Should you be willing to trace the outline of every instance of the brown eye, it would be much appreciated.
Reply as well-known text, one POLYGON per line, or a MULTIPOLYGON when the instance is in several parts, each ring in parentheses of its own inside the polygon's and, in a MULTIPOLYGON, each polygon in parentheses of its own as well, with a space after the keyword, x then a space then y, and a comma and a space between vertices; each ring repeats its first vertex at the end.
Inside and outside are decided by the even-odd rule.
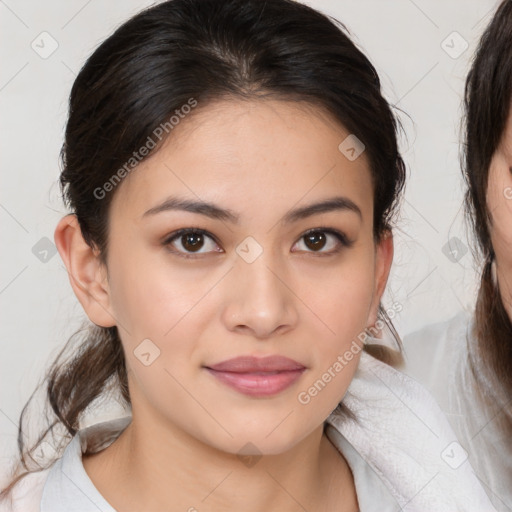
POLYGON ((194 251, 198 250, 203 246, 204 242, 203 235, 200 233, 189 233, 187 234, 181 235, 181 242, 183 247, 188 251, 194 251))
POLYGON ((177 231, 170 235, 163 243, 170 251, 184 257, 188 257, 196 255, 205 254, 211 252, 220 252, 214 238, 205 231, 198 229, 186 228, 177 231))
POLYGON ((315 251, 322 249, 325 245, 327 239, 324 232, 317 231, 310 234, 304 236, 305 242, 308 247, 315 251))
POLYGON ((304 234, 299 241, 299 243, 303 241, 306 247, 305 252, 316 253, 324 255, 333 254, 339 252, 344 247, 351 247, 354 243, 349 240, 345 234, 336 230, 329 228, 316 228, 304 234), (328 250, 322 250, 326 248, 328 250))

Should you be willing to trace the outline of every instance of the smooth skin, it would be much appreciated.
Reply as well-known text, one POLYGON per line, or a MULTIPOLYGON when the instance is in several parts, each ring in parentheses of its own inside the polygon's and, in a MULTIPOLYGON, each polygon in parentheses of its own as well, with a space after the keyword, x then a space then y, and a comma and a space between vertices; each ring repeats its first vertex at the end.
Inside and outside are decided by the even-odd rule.
POLYGON ((126 358, 133 420, 116 441, 99 453, 83 458, 85 470, 104 497, 120 512, 147 510, 196 510, 293 511, 358 510, 352 473, 347 463, 323 433, 323 423, 343 397, 357 369, 360 353, 306 406, 298 401, 298 394, 312 386, 364 330, 374 324, 394 254, 391 232, 376 244, 373 234, 373 186, 366 153, 351 162, 337 148, 349 133, 329 115, 308 104, 270 99, 247 100, 223 100, 197 109, 177 126, 160 150, 137 166, 116 188, 111 207, 107 269, 100 264, 96 252, 84 242, 74 214, 62 218, 55 231, 55 241, 70 276, 71 286, 91 321, 100 326, 118 326, 126 358), (278 354, 294 359, 307 368, 297 381, 278 395, 262 398, 246 396, 218 381, 204 367, 241 355, 264 356, 278 354), (238 216, 238 223, 189 211, 169 210, 143 215, 171 196, 212 203, 238 216), (284 217, 289 211, 339 196, 354 207, 332 210, 285 222, 284 217), (133 353, 145 338, 159 348, 161 354, 147 367, 133 353), (168 241, 175 230, 190 227, 207 231, 193 248, 182 235, 168 241), (250 264, 238 254, 237 247, 244 247, 249 236, 263 252, 250 264), (250 468, 236 455, 241 452, 263 456, 250 468), (314 228, 320 232, 312 245, 304 235, 314 228), (339 231, 348 243, 344 244, 325 228, 339 231))
POLYGON ((512 109, 510 109, 506 127, 499 145, 492 158, 489 171, 487 191, 487 204, 491 218, 490 232, 492 245, 496 256, 496 274, 502 301, 509 317, 512 322, 512 109))

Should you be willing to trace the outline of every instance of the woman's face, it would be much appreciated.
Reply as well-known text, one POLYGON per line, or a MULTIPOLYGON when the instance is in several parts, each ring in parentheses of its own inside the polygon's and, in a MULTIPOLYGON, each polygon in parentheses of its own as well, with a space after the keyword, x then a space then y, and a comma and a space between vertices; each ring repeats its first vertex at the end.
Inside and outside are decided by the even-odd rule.
POLYGON ((503 136, 499 146, 492 159, 489 172, 487 194, 487 204, 491 217, 491 239, 496 258, 496 268, 499 286, 502 298, 509 317, 512 322, 512 111, 511 109, 503 136))
POLYGON ((134 422, 139 418, 164 425, 224 451, 236 453, 249 442, 261 453, 276 454, 292 447, 321 424, 342 399, 358 365, 361 343, 357 337, 374 322, 392 258, 392 241, 390 237, 376 245, 373 237, 373 187, 366 154, 349 160, 337 147, 350 134, 328 117, 296 103, 264 100, 219 102, 199 110, 176 126, 166 144, 152 157, 144 161, 117 186, 110 212, 108 270, 103 308, 112 316, 88 315, 96 324, 118 326, 126 356, 134 422), (196 229, 196 235, 174 235, 180 229, 196 229), (261 359, 276 356, 288 359, 261 363, 261 359), (242 357, 240 361, 220 366, 223 362, 242 357))

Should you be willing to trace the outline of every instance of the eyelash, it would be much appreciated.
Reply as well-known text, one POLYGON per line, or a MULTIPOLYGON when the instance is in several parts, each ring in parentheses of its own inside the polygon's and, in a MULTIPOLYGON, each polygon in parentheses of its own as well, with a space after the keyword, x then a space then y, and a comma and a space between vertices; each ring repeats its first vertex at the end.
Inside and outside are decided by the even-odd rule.
MULTIPOLYGON (((206 253, 185 253, 169 248, 173 241, 186 234, 196 234, 205 235, 213 240, 218 245, 220 245, 215 238, 209 232, 199 228, 183 228, 172 233, 161 243, 172 253, 187 259, 195 259, 206 253)), ((325 233, 333 235, 340 243, 342 247, 326 252, 304 251, 317 256, 327 256, 339 253, 344 248, 350 248, 354 242, 348 239, 348 237, 343 233, 332 228, 322 227, 316 227, 305 232, 299 237, 298 241, 310 234, 315 233, 325 233)))

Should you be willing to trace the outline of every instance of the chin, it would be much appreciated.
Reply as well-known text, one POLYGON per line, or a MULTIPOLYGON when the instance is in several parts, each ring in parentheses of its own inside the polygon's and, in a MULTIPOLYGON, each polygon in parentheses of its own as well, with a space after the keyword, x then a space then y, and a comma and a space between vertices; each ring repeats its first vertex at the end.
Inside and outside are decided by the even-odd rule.
POLYGON ((286 452, 295 446, 312 432, 313 428, 310 430, 305 430, 302 424, 302 428, 298 425, 285 425, 286 420, 279 424, 282 420, 265 423, 260 422, 251 426, 241 425, 235 429, 232 422, 228 429, 233 438, 227 435, 220 438, 212 439, 211 436, 203 439, 203 442, 221 451, 241 456, 246 456, 278 455, 286 452))

